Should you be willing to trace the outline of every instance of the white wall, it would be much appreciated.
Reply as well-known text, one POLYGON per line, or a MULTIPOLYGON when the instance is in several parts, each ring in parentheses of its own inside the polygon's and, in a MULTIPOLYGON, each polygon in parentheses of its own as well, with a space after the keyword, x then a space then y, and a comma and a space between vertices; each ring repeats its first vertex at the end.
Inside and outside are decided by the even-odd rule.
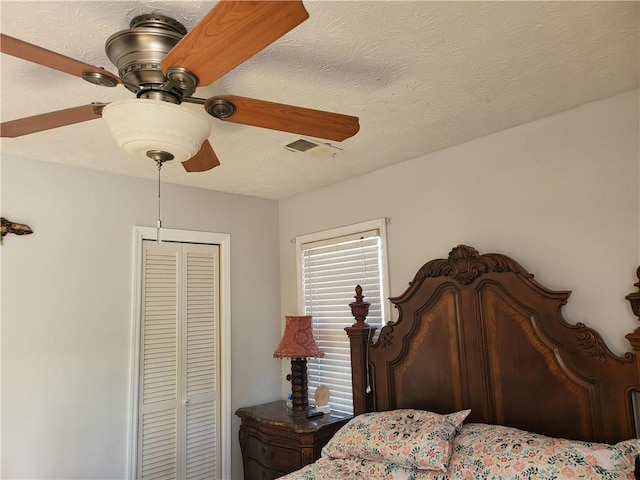
POLYGON ((599 329, 615 353, 631 350, 624 335, 639 326, 624 296, 635 290, 635 272, 640 262, 640 200, 638 91, 632 91, 377 171, 364 176, 280 202, 280 245, 283 312, 296 311, 296 279, 294 246, 289 241, 295 236, 380 217, 391 218, 387 231, 391 296, 402 294, 420 266, 433 258, 446 258, 451 248, 461 243, 475 247, 481 253, 495 252, 509 255, 518 261, 548 288, 573 291, 565 311, 565 319, 572 323, 580 321, 599 329))
MULTIPOLYGON (((157 189, 155 182, 40 162, 4 158, 2 162, 2 216, 31 226, 35 233, 26 237, 7 236, 2 247, 2 478, 57 479, 124 479, 126 472, 132 307, 132 242, 134 225, 155 226, 157 189)), ((231 234, 232 409, 280 398, 281 362, 272 359, 272 353, 280 338, 278 238, 278 208, 276 202, 167 184, 163 186, 163 224, 168 228, 231 234)), ((243 477, 237 434, 239 423, 233 415, 233 478, 243 477)))

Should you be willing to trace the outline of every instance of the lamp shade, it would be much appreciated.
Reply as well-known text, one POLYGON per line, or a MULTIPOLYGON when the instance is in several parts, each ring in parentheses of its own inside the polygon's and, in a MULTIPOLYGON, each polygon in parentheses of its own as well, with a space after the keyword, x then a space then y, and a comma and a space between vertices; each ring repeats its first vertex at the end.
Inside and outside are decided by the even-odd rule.
POLYGON ((129 153, 137 157, 149 159, 147 152, 152 151, 166 152, 172 155, 174 159, 182 162, 190 158, 200 151, 203 143, 211 134, 211 125, 209 119, 190 110, 186 107, 163 101, 148 99, 129 99, 110 103, 104 107, 102 115, 118 145, 129 153))
POLYGON ((313 336, 312 327, 312 316, 285 316, 286 322, 285 330, 282 337, 281 341, 273 355, 276 358, 295 358, 324 357, 324 353, 318 346, 313 336))

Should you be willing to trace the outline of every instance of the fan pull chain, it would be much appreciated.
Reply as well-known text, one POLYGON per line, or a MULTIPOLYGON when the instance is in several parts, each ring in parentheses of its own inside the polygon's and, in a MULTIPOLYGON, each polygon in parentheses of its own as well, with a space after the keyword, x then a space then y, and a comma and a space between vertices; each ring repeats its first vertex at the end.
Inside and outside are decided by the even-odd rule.
POLYGON ((161 215, 161 169, 164 162, 161 159, 156 161, 158 168, 158 207, 157 230, 157 242, 158 244, 162 243, 162 234, 161 230, 162 226, 161 215))

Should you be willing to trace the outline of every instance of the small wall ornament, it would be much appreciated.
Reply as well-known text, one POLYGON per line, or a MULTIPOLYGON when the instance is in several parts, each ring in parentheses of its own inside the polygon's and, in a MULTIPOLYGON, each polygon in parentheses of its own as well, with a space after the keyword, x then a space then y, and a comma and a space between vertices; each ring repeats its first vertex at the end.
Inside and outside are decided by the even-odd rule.
POLYGON ((0 244, 2 244, 5 236, 9 233, 12 233, 18 235, 25 235, 32 234, 33 231, 28 225, 10 221, 10 220, 0 217, 1 222, 0 225, 1 236, 0 239, 0 244))

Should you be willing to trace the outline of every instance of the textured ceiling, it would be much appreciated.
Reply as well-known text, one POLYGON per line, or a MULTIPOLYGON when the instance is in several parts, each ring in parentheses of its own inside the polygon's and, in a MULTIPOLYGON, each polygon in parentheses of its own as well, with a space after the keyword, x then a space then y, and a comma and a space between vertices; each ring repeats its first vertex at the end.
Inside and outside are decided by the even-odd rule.
MULTIPOLYGON (((163 181, 273 199, 291 196, 580 105, 638 87, 639 59, 639 2, 527 2, 331 1, 304 1, 311 18, 209 87, 197 90, 196 96, 203 98, 224 93, 359 116, 361 129, 357 136, 335 145, 344 151, 331 159, 287 151, 281 147, 299 136, 210 119, 215 127, 210 141, 223 165, 207 172, 187 174, 179 164, 167 164, 163 171, 163 181)), ((127 28, 132 16, 155 11, 177 19, 190 30, 216 2, 184 1, 113 2, 91 1, 0 1, 1 32, 117 73, 104 53, 104 42, 111 34, 127 28)), ((60 163, 145 178, 157 178, 156 165, 129 157, 117 147, 101 119, 14 139, 1 139, 2 154, 60 163)), ((134 97, 124 86, 110 89, 89 84, 77 78, 8 56, 1 55, 1 116, 4 121, 98 101, 105 102, 134 97)), ((202 112, 198 105, 184 105, 202 112)))

